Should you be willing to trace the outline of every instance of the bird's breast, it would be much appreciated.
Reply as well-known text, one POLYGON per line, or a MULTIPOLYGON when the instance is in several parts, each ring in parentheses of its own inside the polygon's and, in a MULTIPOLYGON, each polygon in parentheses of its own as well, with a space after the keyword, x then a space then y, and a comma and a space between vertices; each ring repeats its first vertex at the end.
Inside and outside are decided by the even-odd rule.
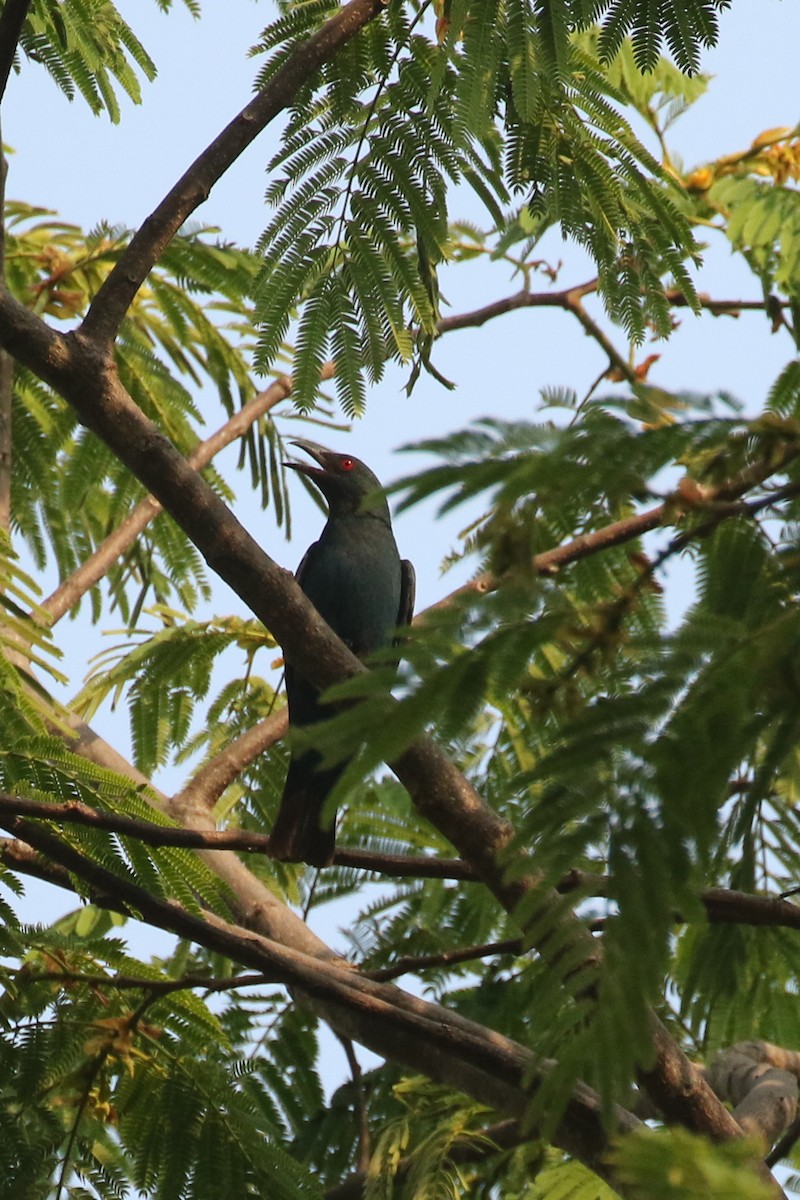
POLYGON ((374 518, 356 516, 328 522, 305 569, 301 584, 303 590, 330 626, 356 653, 362 656, 390 640, 397 621, 400 600, 401 578, 400 559, 391 529, 374 518))

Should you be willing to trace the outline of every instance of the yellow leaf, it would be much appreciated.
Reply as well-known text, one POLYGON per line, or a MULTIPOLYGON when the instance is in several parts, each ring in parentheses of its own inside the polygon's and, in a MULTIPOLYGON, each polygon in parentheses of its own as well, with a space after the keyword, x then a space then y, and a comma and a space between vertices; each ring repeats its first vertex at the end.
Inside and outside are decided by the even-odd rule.
POLYGON ((708 167, 704 167, 696 170, 691 173, 686 180, 685 185, 688 191, 704 191, 708 189, 714 181, 714 172, 708 167))
POLYGON ((750 147, 755 150, 762 148, 791 136, 794 132, 793 127, 776 127, 764 131, 755 138, 750 147))

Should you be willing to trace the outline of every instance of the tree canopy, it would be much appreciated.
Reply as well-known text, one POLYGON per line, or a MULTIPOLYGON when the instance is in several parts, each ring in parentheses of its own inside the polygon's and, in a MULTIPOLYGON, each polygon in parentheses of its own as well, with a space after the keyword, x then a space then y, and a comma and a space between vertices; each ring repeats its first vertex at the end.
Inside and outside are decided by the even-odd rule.
MULTIPOLYGON (((108 221, 86 231, 6 187, 0 256, 0 829, 0 1193, 16 1200, 416 1197, 582 1200, 781 1196, 772 1168, 795 1155, 800 1059, 798 976, 800 581, 800 134, 778 126, 710 161, 684 166, 672 148, 673 127, 710 84, 701 67, 728 0, 348 0, 283 2, 257 42, 254 95, 133 230, 108 221), (430 464, 391 485, 400 512, 428 503, 470 514, 456 557, 469 580, 417 614, 397 669, 393 649, 363 665, 317 617, 272 545, 264 549, 229 508, 238 487, 252 490, 284 531, 292 519, 284 446, 298 428, 343 445, 343 422, 363 414, 390 366, 403 370, 406 387, 450 391, 437 351, 452 334, 548 308, 602 353, 603 372, 580 394, 564 376, 523 420, 497 399, 484 419, 417 443, 430 464), (332 868, 273 861, 268 839, 285 776, 287 729, 278 650, 337 706, 313 738, 328 759, 350 762, 334 798, 344 812, 332 868), (727 321, 734 339, 747 319, 770 329, 783 348, 784 365, 762 398, 663 388, 655 364, 679 321, 727 321), (275 124, 261 240, 251 248, 191 219, 249 144, 275 124), (748 296, 700 292, 698 270, 711 238, 723 240, 748 268, 748 296), (467 311, 453 309, 450 282, 479 260, 518 290, 467 311), (74 680, 59 667, 78 610, 115 636, 74 680), (554 232, 582 248, 592 276, 574 279, 548 255, 554 232), (100 732, 109 707, 125 711, 132 735, 130 761, 100 732), (39 880, 60 891, 63 915, 41 923, 26 890, 39 880), (171 936, 158 955, 128 944, 132 919, 171 936), (308 922, 324 911, 347 915, 339 943, 329 946, 308 922), (332 1078, 322 1028, 340 1040, 348 1079, 332 1078), (217 577, 242 600, 239 616, 215 611, 217 577), (677 613, 667 594, 679 563, 692 591, 677 613), (236 443, 239 475, 215 460, 236 443)), ((0 6, 0 96, 12 104, 17 72, 48 74, 66 96, 116 123, 154 75, 156 58, 110 0, 6 0, 0 6)))

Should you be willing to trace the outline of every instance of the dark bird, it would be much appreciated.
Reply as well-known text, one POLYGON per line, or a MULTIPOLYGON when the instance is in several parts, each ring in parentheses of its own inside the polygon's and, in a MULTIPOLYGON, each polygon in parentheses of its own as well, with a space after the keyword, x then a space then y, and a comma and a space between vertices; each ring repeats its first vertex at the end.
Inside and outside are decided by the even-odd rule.
MULTIPOLYGON (((295 575, 300 587, 323 618, 355 654, 363 659, 374 650, 391 642, 397 628, 411 623, 416 578, 411 563, 400 559, 392 530, 389 508, 377 478, 363 462, 349 455, 332 451, 304 438, 293 442, 315 460, 315 465, 294 462, 284 464, 304 474, 320 489, 328 504, 328 519, 319 540, 309 547, 295 575)), ((320 753, 312 748, 293 752, 279 811, 271 834, 270 849, 273 858, 322 866, 331 863, 335 844, 335 813, 322 822, 324 803, 346 766, 345 762, 322 768, 320 753)), ((286 683, 290 727, 305 728, 332 715, 332 708, 320 703, 318 689, 306 681, 287 660, 286 683)))

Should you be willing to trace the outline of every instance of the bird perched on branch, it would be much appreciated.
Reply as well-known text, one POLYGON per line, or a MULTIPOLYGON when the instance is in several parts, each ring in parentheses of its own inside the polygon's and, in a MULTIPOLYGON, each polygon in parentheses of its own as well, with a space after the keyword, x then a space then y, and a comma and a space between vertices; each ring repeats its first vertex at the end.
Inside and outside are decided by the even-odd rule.
MULTIPOLYGON (((320 489, 328 504, 328 519, 319 540, 309 547, 295 575, 301 588, 323 618, 355 654, 363 659, 377 648, 390 643, 397 627, 411 623, 416 578, 411 563, 400 559, 392 530, 389 508, 377 478, 363 462, 349 455, 332 451, 312 441, 301 439, 293 441, 314 460, 314 464, 292 462, 284 464, 305 475, 320 489)), ((271 834, 270 849, 273 858, 322 866, 331 863, 335 844, 335 813, 323 818, 324 803, 345 768, 346 762, 322 768, 320 753, 313 749, 303 749, 292 754, 280 808, 271 834)), ((305 728, 333 714, 330 707, 320 703, 318 690, 296 671, 289 658, 286 664, 286 685, 290 727, 305 728)))

